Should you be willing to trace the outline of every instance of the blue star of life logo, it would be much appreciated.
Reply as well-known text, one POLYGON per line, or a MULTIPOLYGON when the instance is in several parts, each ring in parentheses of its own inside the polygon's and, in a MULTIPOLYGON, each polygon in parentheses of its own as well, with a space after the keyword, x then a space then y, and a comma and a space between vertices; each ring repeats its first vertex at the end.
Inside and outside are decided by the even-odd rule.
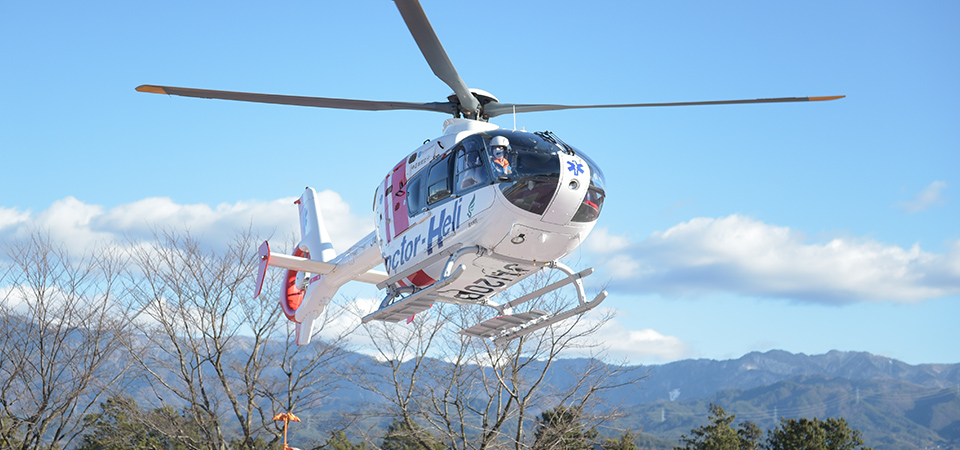
POLYGON ((573 172, 576 177, 585 172, 584 171, 583 164, 572 161, 567 161, 568 167, 568 171, 569 171, 573 172))

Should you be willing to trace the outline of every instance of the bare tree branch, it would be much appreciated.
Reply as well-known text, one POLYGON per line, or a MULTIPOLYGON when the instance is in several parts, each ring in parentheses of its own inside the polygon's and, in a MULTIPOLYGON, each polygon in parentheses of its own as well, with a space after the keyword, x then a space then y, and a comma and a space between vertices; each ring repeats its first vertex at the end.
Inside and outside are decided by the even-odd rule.
POLYGON ((116 294, 125 262, 118 251, 102 246, 95 249, 87 257, 73 258, 62 245, 55 245, 46 234, 37 232, 6 247, 4 253, 10 264, 0 280, 0 287, 6 286, 0 305, 0 327, 3 331, 0 365, 0 442, 6 448, 29 448, 52 444, 66 447, 82 430, 80 418, 97 404, 99 397, 122 376, 126 369, 124 362, 115 357, 127 330, 128 314, 116 294))

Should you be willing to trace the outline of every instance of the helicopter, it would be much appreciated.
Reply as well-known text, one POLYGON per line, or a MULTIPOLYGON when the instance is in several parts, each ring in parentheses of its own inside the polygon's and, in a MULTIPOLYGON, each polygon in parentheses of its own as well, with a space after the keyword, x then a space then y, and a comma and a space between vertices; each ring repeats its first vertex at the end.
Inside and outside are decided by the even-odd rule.
POLYGON ((375 188, 374 201, 375 230, 340 254, 336 253, 316 202, 316 191, 308 186, 297 201, 301 238, 292 255, 272 251, 266 240, 258 249, 259 263, 255 295, 260 296, 268 266, 287 270, 279 298, 283 314, 296 324, 296 343, 309 344, 315 324, 340 287, 353 280, 376 285, 385 294, 378 308, 361 321, 408 322, 437 302, 466 306, 476 305, 493 309, 493 317, 459 332, 464 335, 502 343, 591 310, 609 296, 605 289, 589 300, 582 281, 595 271, 591 268, 575 271, 560 261, 581 245, 597 223, 606 195, 604 176, 599 166, 583 152, 550 133, 502 129, 488 119, 505 114, 573 109, 713 105, 837 100, 845 96, 801 97, 659 103, 580 105, 503 103, 487 91, 467 87, 449 58, 418 0, 393 0, 432 72, 454 92, 445 101, 424 103, 293 96, 148 85, 135 88, 141 92, 203 98, 366 111, 397 110, 433 111, 450 115, 444 122, 442 136, 427 141, 391 167, 375 188), (549 312, 538 309, 516 312, 519 306, 572 283, 576 291, 578 303, 568 310, 549 312), (559 272, 558 280, 501 304, 497 296, 528 277, 547 269, 559 272))

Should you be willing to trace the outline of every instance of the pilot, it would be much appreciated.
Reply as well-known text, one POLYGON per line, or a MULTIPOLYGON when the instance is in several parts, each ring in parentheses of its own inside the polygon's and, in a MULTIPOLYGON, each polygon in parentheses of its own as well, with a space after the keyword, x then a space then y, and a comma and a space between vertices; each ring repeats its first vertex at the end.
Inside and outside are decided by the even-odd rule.
POLYGON ((493 165, 498 177, 512 174, 512 168, 506 157, 506 152, 509 146, 509 142, 508 139, 502 136, 496 136, 491 139, 490 144, 493 156, 493 165))

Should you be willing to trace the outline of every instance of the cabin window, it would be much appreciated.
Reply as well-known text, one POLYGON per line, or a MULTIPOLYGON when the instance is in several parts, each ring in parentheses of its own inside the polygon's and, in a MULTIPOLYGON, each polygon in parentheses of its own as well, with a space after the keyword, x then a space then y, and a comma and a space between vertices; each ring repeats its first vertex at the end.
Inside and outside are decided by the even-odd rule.
POLYGON ((447 157, 431 166, 428 178, 428 188, 427 203, 432 204, 447 198, 452 194, 451 183, 451 162, 453 158, 447 157))
POLYGON ((576 154, 586 162, 590 169, 591 178, 589 187, 584 199, 579 209, 572 219, 573 222, 591 222, 596 221, 600 213, 605 197, 605 182, 603 174, 598 165, 584 153, 578 150, 574 149, 576 154))

